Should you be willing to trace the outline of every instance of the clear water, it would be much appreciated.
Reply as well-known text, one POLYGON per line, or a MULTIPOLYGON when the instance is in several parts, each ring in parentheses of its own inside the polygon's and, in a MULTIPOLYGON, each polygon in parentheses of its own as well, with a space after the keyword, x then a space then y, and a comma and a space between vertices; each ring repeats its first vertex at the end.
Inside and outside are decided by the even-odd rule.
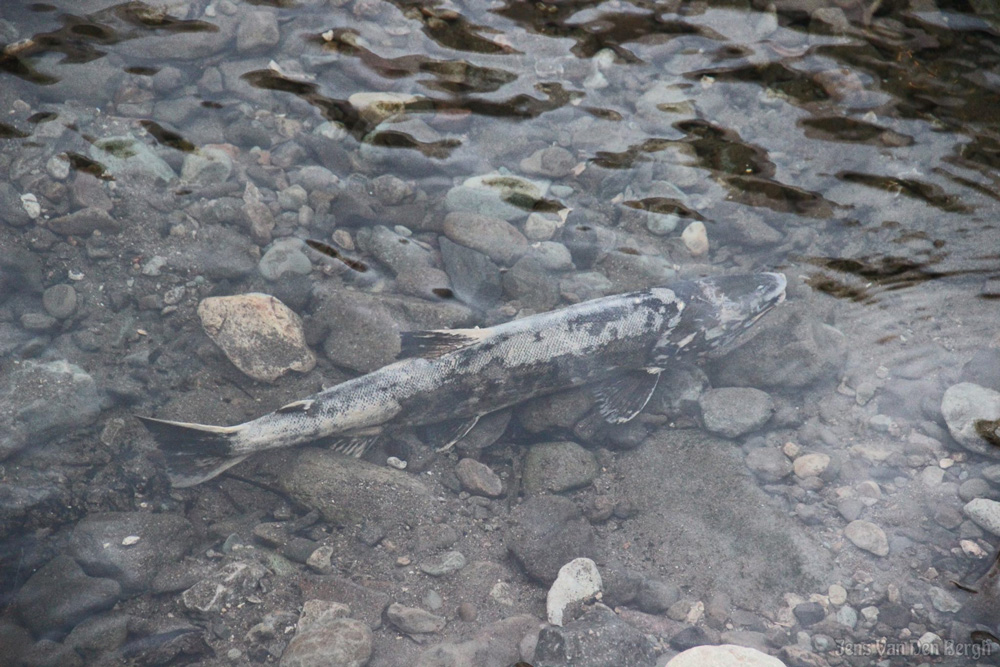
MULTIPOLYGON (((151 439, 132 417, 137 414, 222 424, 243 422, 390 359, 399 329, 488 325, 602 295, 717 272, 784 271, 790 279, 785 319, 744 352, 708 368, 715 385, 745 382, 769 392, 778 409, 765 427, 726 441, 706 434, 699 411, 652 411, 640 420, 643 432, 531 434, 517 413, 498 445, 474 455, 501 473, 508 493, 485 508, 439 485, 467 531, 457 547, 499 567, 518 598, 511 607, 395 566, 405 553, 359 544, 358 527, 322 528, 309 539, 334 546, 342 577, 381 581, 392 599, 417 604, 428 587, 443 593, 450 619, 459 600, 481 608, 477 622, 452 621, 430 644, 472 638, 482 625, 522 612, 543 618, 546 586, 530 582, 496 536, 517 506, 526 451, 540 440, 582 439, 604 470, 592 484, 562 494, 582 507, 609 502, 632 507, 590 522, 603 549, 599 567, 623 567, 678 587, 681 607, 643 615, 634 603, 619 604, 619 616, 650 637, 664 665, 672 636, 686 625, 708 628, 711 643, 750 643, 793 664, 771 633, 837 664, 875 664, 842 648, 878 641, 905 647, 928 632, 965 647, 998 628, 987 577, 997 538, 962 509, 971 499, 995 497, 990 446, 970 452, 952 438, 940 410, 944 390, 965 380, 998 392, 1000 150, 1000 14, 989 2, 586 2, 178 1, 173 2, 56 1, 0 5, 0 165, 5 223, 0 226, 0 374, 8 433, 33 435, 0 448, 0 577, 9 627, 25 623, 16 595, 35 571, 69 547, 77 521, 105 511, 174 513, 195 522, 194 562, 232 536, 266 551, 250 530, 289 503, 275 468, 291 455, 273 455, 233 470, 240 475, 184 492, 169 489, 151 439), (204 335, 195 310, 202 298, 251 292, 272 293, 304 318, 318 367, 264 384, 241 374, 204 335), (471 292, 440 271, 443 237, 488 249, 501 276, 499 293, 471 292), (361 290, 385 331, 346 351, 328 338, 329 323, 350 321, 335 294, 361 290), (35 405, 23 369, 64 360, 93 380, 72 380, 69 394, 39 387, 37 399, 66 402, 70 423, 60 424, 51 405, 35 405), (751 474, 760 447, 793 459, 820 453, 833 462, 821 476, 751 474), (290 245, 312 262, 283 274, 257 260, 285 237, 328 242, 340 260, 290 245), (506 218, 517 235, 492 241, 446 224, 455 209, 506 218), (887 555, 865 552, 844 534, 851 517, 874 523, 887 536, 887 555), (790 610, 817 594, 829 619, 813 630, 790 610), (745 480, 745 490, 720 484, 706 445, 745 480), (883 610, 883 619, 835 625, 843 605, 883 610), (827 355, 831 365, 804 385, 792 365, 827 355), (478 186, 481 180, 513 186, 501 198, 478 186), (42 292, 61 283, 74 286, 75 308, 62 292, 42 292), (847 603, 830 602, 833 583, 850 591, 847 603), (746 368, 757 361, 775 373, 762 379, 746 368), (38 418, 51 425, 32 431, 24 422, 38 418)), ((274 583, 259 612, 237 612, 229 630, 205 635, 217 654, 192 651, 192 662, 231 664, 279 657, 288 636, 260 645, 239 638, 267 612, 294 612, 304 599, 274 583)), ((372 458, 401 453, 414 477, 447 478, 458 460, 396 445, 372 458)), ((121 598, 116 611, 150 619, 176 608, 177 593, 146 592, 121 598)), ((371 665, 400 664, 426 649, 377 628, 371 665)), ((973 664, 955 652, 924 658, 931 663, 973 664)), ((125 647, 157 632, 131 625, 125 647)), ((31 638, 63 641, 72 624, 31 638)), ((889 664, 914 664, 911 656, 888 656, 889 664)))

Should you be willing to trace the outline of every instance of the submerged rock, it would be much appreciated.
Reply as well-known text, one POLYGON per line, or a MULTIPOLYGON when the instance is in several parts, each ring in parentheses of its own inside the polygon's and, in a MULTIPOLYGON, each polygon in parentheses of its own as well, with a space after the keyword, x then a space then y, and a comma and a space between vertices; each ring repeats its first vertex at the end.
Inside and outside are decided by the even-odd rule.
POLYGON ((540 632, 535 655, 536 662, 547 667, 607 667, 611 665, 618 667, 653 667, 656 656, 655 647, 645 634, 619 618, 613 611, 603 605, 598 605, 579 619, 562 627, 549 626, 540 632))
POLYGON ((674 657, 667 663, 667 667, 785 667, 785 663, 756 649, 732 644, 725 644, 714 646, 698 646, 687 650, 674 657))
POLYGON ((19 617, 37 634, 59 630, 68 630, 93 614, 111 608, 120 599, 121 589, 118 583, 110 579, 91 577, 85 574, 73 558, 61 554, 40 569, 25 583, 18 593, 15 602, 19 617))
POLYGON ((334 664, 340 667, 363 667, 368 664, 372 654, 374 638, 367 623, 348 617, 351 611, 346 605, 319 600, 308 600, 303 607, 303 613, 298 623, 296 634, 286 648, 280 660, 280 667, 326 667, 334 664))
POLYGON ((546 605, 548 622, 558 627, 563 625, 564 612, 569 605, 590 599, 602 590, 602 580, 596 564, 588 558, 577 558, 564 565, 560 570, 556 580, 548 591, 546 605))
POLYGON ((290 371, 308 372, 316 365, 315 357, 306 345, 301 321, 299 316, 273 296, 259 293, 250 293, 236 296, 206 298, 199 304, 198 313, 206 333, 239 369, 254 379, 270 382, 290 371))
POLYGON ((1000 436, 997 431, 1000 426, 1000 392, 968 382, 963 382, 949 387, 942 398, 941 411, 952 437, 961 445, 970 451, 995 458, 1000 458, 1000 436))

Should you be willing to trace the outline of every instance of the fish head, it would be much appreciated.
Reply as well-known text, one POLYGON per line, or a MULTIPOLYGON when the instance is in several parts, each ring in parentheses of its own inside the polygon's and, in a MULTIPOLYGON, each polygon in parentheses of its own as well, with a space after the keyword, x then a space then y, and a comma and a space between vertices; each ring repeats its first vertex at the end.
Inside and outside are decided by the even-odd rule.
POLYGON ((755 273, 711 277, 688 282, 673 289, 685 304, 674 326, 665 329, 654 349, 655 359, 686 358, 699 358, 727 347, 771 309, 785 300, 786 277, 780 273, 755 273))

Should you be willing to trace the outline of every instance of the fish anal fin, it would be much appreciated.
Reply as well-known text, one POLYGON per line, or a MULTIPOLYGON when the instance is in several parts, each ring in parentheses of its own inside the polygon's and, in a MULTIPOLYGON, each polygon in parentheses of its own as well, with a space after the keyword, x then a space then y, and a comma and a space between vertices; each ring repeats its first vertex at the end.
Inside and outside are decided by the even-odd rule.
POLYGON ((429 330, 401 332, 401 351, 398 358, 408 358, 415 357, 434 358, 480 342, 491 333, 489 329, 449 329, 445 330, 429 330))
POLYGON ((661 368, 626 371, 595 386, 593 392, 598 401, 599 411, 605 421, 611 424, 624 424, 639 414, 646 405, 655 390, 659 380, 661 368))

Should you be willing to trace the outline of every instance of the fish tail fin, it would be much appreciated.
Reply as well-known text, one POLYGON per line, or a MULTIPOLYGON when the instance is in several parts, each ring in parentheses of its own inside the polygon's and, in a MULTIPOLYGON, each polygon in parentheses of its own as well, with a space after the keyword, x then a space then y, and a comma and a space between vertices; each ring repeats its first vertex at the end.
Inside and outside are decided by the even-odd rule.
POLYGON ((187 488, 211 479, 244 460, 248 455, 239 452, 236 447, 236 436, 243 430, 244 425, 225 427, 165 420, 146 417, 138 417, 154 437, 165 456, 168 475, 174 488, 187 488))

